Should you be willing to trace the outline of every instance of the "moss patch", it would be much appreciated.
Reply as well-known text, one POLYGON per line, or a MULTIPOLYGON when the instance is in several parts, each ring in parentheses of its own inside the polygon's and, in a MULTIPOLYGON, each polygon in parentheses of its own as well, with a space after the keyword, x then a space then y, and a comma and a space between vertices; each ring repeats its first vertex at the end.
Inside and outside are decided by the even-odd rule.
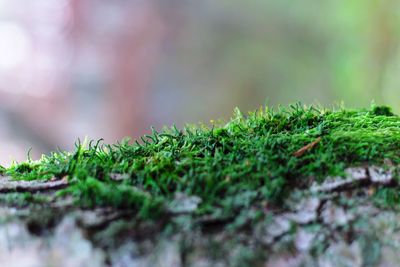
POLYGON ((77 143, 75 152, 58 151, 44 156, 38 161, 29 160, 23 163, 16 163, 2 172, 16 179, 30 180, 69 177, 70 187, 57 193, 61 196, 70 195, 76 199, 76 203, 84 207, 105 206, 135 209, 144 218, 155 217, 165 211, 166 203, 170 202, 177 193, 198 196, 203 200, 196 211, 197 215, 218 213, 229 216, 255 203, 269 203, 279 208, 283 200, 292 189, 308 186, 310 181, 321 181, 329 175, 342 175, 345 167, 367 164, 383 165, 388 161, 396 165, 400 163, 400 118, 392 113, 390 108, 375 106, 368 109, 348 110, 340 108, 336 110, 308 107, 298 104, 276 110, 266 108, 244 115, 237 109, 232 119, 226 123, 219 123, 210 127, 204 126, 188 126, 181 130, 174 127, 158 132, 153 129, 151 135, 144 136, 133 144, 126 140, 114 145, 108 145, 101 142, 77 143), (238 201, 236 196, 246 196, 238 201), (115 179, 116 175, 125 179, 115 179))

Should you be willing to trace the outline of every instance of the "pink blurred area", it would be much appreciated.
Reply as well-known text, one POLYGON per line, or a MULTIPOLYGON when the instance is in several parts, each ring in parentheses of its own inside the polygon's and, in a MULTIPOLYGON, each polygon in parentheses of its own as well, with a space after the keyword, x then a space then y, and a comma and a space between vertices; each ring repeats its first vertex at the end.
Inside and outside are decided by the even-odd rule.
POLYGON ((114 142, 126 136, 135 137, 144 133, 149 127, 147 114, 151 107, 147 105, 149 88, 155 65, 158 61, 162 42, 165 37, 166 26, 158 5, 149 1, 49 0, 25 1, 21 0, 0 0, 0 163, 7 164, 11 159, 20 160, 25 159, 28 148, 33 147, 33 155, 36 159, 41 154, 58 147, 70 150, 76 140, 87 136, 91 139, 105 138, 105 142, 114 142))

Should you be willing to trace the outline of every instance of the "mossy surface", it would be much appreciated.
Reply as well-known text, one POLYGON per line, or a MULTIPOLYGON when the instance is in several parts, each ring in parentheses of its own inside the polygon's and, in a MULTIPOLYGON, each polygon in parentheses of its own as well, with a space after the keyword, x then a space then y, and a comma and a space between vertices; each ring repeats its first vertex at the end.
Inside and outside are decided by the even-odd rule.
MULTIPOLYGON (((307 187, 313 181, 320 182, 329 175, 341 175, 346 167, 370 164, 382 166, 388 163, 395 165, 400 164, 400 117, 393 114, 389 108, 376 106, 366 109, 350 110, 341 108, 329 109, 306 107, 298 104, 276 110, 263 109, 244 115, 237 109, 232 119, 226 123, 220 122, 212 126, 188 126, 181 130, 174 127, 158 132, 154 130, 133 144, 126 140, 114 145, 107 145, 100 142, 77 143, 75 153, 60 151, 43 156, 39 161, 28 160, 22 163, 16 163, 1 172, 16 179, 27 180, 61 178, 67 176, 70 184, 68 188, 57 192, 60 197, 68 195, 74 197, 76 204, 83 207, 104 206, 134 209, 143 218, 154 218, 166 212, 167 203, 171 202, 177 193, 200 197, 202 201, 195 211, 197 215, 217 213, 221 216, 231 216, 246 207, 268 203, 282 209, 283 198, 294 189, 307 187), (124 179, 115 179, 116 175, 124 179)), ((398 195, 389 198, 397 203, 398 195)), ((380 194, 387 195, 387 191, 380 194)))

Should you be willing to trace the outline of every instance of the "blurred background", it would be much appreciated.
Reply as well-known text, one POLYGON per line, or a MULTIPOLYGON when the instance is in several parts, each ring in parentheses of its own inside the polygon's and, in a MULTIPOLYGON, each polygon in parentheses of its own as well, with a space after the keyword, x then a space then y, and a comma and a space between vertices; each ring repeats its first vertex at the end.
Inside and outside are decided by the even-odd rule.
POLYGON ((160 127, 176 123, 180 128, 186 123, 207 122, 211 119, 229 118, 234 108, 238 107, 244 111, 253 110, 263 105, 284 105, 295 102, 318 103, 328 106, 343 101, 347 107, 369 106, 372 100, 379 104, 391 105, 396 111, 400 111, 400 1, 394 0, 313 1, 265 0, 204 0, 200 1, 156 0, 0 0, 0 164, 8 166, 12 160, 24 160, 30 147, 34 159, 57 148, 72 150, 75 140, 87 136, 92 139, 104 138, 109 144, 126 136, 137 137, 149 131, 150 126, 160 127))

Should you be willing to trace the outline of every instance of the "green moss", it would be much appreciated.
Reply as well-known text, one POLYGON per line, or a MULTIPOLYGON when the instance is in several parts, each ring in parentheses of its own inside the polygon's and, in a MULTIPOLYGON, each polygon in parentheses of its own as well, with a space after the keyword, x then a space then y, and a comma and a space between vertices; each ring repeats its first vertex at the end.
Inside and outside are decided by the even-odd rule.
POLYGON ((373 197, 374 203, 383 208, 394 208, 392 207, 400 208, 400 192, 399 188, 379 188, 376 192, 373 197))
POLYGON ((50 197, 45 196, 36 194, 28 193, 30 192, 26 192, 24 193, 16 193, 0 194, 0 202, 9 206, 22 207, 33 204, 42 204, 46 203, 50 201, 50 197))
POLYGON ((164 203, 171 200, 177 192, 200 196, 203 201, 197 213, 202 214, 222 210, 222 213, 234 213, 239 209, 254 203, 268 202, 279 206, 282 200, 292 189, 306 186, 311 178, 320 181, 328 175, 341 175, 345 167, 368 163, 382 165, 385 159, 389 159, 395 164, 400 164, 400 118, 392 113, 390 108, 374 106, 370 109, 348 110, 343 109, 333 110, 303 106, 298 104, 276 110, 261 109, 246 116, 236 110, 233 118, 225 124, 193 127, 189 126, 181 131, 174 127, 158 132, 153 129, 151 135, 144 136, 133 144, 126 140, 114 145, 105 145, 100 142, 91 142, 87 144, 77 143, 75 152, 71 153, 60 151, 44 156, 41 160, 15 164, 5 171, 16 179, 45 179, 68 176, 71 186, 59 194, 74 196, 78 204, 85 206, 108 205, 123 208, 135 208, 145 217, 160 213, 164 203), (234 200, 237 195, 251 196, 242 205, 234 200), (121 182, 112 180, 114 174, 123 174, 129 178, 121 182), (302 153, 294 153, 302 148, 302 153))
POLYGON ((392 116, 394 116, 394 113, 393 113, 391 108, 386 106, 373 106, 372 109, 372 113, 375 115, 392 116))
POLYGON ((61 196, 66 195, 71 195, 77 199, 79 199, 79 205, 83 207, 104 206, 112 206, 120 208, 135 208, 139 215, 146 218, 155 218, 160 214, 162 206, 162 199, 159 197, 154 197, 149 194, 127 184, 117 184, 109 182, 104 182, 92 177, 87 177, 87 179, 79 180, 68 188, 62 191, 57 195, 61 196))

